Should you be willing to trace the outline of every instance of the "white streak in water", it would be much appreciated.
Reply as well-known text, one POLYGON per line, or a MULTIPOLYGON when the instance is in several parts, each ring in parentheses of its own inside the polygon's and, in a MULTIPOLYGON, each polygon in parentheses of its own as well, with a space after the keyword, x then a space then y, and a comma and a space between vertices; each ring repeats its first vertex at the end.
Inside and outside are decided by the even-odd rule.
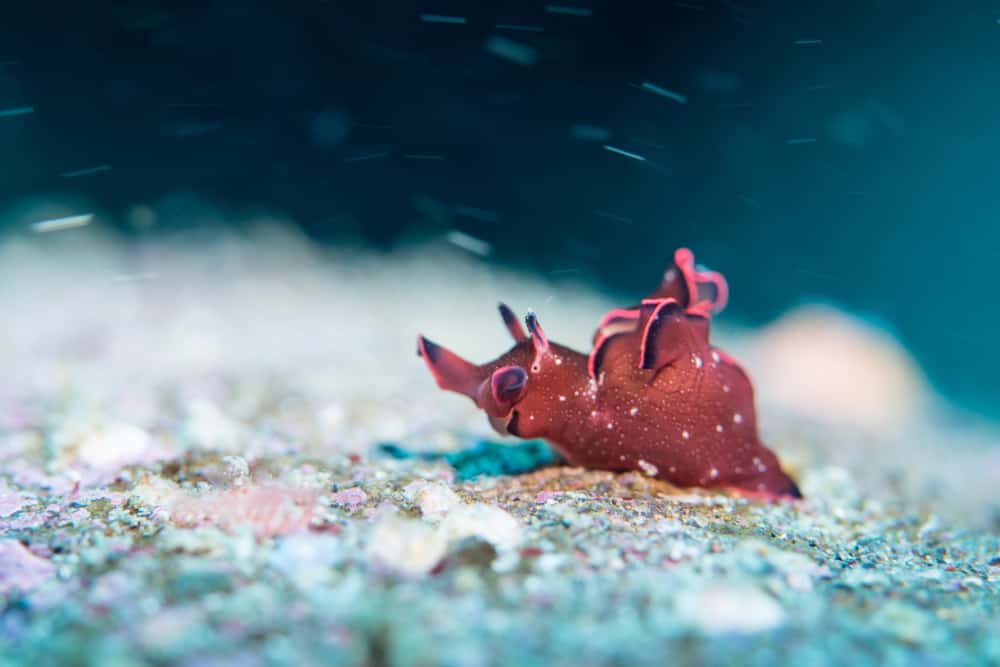
POLYGON ((590 8, 570 6, 560 5, 546 5, 543 10, 548 13, 582 17, 588 17, 592 16, 593 12, 590 8))
POLYGON ((633 219, 615 214, 603 211, 595 210, 594 214, 600 217, 606 218, 614 221, 623 223, 628 224, 633 224, 633 219))
POLYGON ((495 24, 495 29, 526 32, 544 32, 544 27, 536 25, 499 24, 495 24))
POLYGON ((487 242, 467 234, 458 230, 454 230, 447 231, 446 240, 456 246, 472 253, 485 257, 490 255, 492 251, 492 246, 487 242))
POLYGON ((63 178, 71 178, 102 173, 111 170, 111 165, 105 164, 89 168, 61 173, 63 178))
POLYGON ((644 90, 672 100, 682 104, 686 103, 688 99, 685 95, 664 88, 650 82, 643 82, 639 87, 644 90))
POLYGON ((485 50, 491 54, 522 66, 527 66, 534 65, 538 59, 537 51, 532 47, 497 35, 493 35, 488 38, 484 45, 485 50))
POLYGON ((12 117, 30 114, 34 112, 34 107, 27 106, 4 110, 0 110, 0 118, 12 117))
POLYGON ((365 154, 347 158, 344 159, 344 162, 354 162, 363 161, 381 158, 385 157, 389 155, 388 151, 384 152, 368 154, 365 154))
POLYGON ((77 215, 37 222, 31 225, 32 232, 43 233, 65 230, 88 225, 93 219, 93 214, 87 214, 77 215))
POLYGON ((603 147, 604 149, 614 153, 640 161, 646 161, 646 158, 640 155, 633 153, 605 144, 603 147))
POLYGON ((467 22, 466 17, 434 14, 420 14, 420 20, 426 23, 453 24, 466 24, 467 22))

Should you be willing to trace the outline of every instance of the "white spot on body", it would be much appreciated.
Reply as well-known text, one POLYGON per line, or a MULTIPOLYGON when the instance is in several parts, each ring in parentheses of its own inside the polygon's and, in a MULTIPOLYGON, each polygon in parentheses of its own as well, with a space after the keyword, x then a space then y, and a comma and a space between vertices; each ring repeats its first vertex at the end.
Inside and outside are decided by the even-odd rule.
POLYGON ((644 460, 640 459, 637 464, 644 474, 650 477, 654 477, 659 473, 658 468, 654 465, 644 460))
POLYGON ((739 413, 734 413, 733 418, 734 423, 739 424, 743 422, 743 416, 739 413))
POLYGON ((710 471, 709 476, 710 474, 710 479, 714 479, 718 478, 719 474, 719 472, 716 468, 712 468, 710 471))
POLYGON ((630 416, 634 416, 638 414, 639 410, 637 407, 632 407, 629 411, 630 416))
POLYGON ((713 362, 718 363, 720 360, 720 358, 717 351, 713 350, 711 353, 711 355, 713 362))
POLYGON ((700 369, 701 368, 703 364, 703 360, 702 359, 699 355, 692 353, 692 359, 694 363, 696 368, 700 369))
POLYGON ((716 431, 721 433, 724 430, 722 425, 721 424, 717 424, 716 427, 716 431))
POLYGON ((690 438, 690 435, 688 431, 686 430, 685 429, 682 433, 682 437, 686 440, 690 438))
POLYGON ((722 386, 722 390, 727 393, 730 391, 730 386, 727 384, 722 386))
POLYGON ((562 395, 559 395, 558 398, 560 402, 564 402, 567 400, 566 396, 562 395))

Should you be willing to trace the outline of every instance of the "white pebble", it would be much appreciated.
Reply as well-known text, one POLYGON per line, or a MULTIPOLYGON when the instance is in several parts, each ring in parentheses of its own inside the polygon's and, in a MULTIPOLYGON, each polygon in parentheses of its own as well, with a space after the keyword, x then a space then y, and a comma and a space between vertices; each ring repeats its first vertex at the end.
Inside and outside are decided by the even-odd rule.
POLYGON ((152 439, 146 431, 136 426, 125 423, 114 423, 88 434, 81 443, 77 452, 79 458, 82 463, 98 470, 111 471, 132 463, 139 463, 152 445, 152 439))
POLYGON ((242 456, 231 455, 223 458, 221 462, 224 467, 224 473, 228 481, 234 486, 244 486, 249 480, 250 471, 248 463, 242 456))
POLYGON ((750 586, 724 586, 720 585, 697 591, 688 591, 678 596, 677 607, 678 614, 690 625, 704 633, 712 635, 733 633, 748 634, 772 630, 779 627, 785 622, 786 614, 780 604, 758 588, 750 586))
POLYGON ((416 501, 423 517, 432 520, 440 520, 445 516, 455 507, 461 504, 461 499, 453 490, 440 483, 431 483, 420 489, 416 494, 416 501))
POLYGON ((396 515, 386 514, 373 526, 368 546, 368 556, 386 567, 398 573, 411 576, 425 575, 439 563, 446 554, 447 542, 442 533, 426 523, 416 520, 402 518, 396 515))
POLYGON ((501 508, 491 505, 477 503, 470 505, 461 505, 453 508, 441 524, 442 534, 448 542, 455 542, 470 537, 477 537, 488 542, 499 550, 510 549, 519 545, 523 539, 523 528, 516 518, 501 508))

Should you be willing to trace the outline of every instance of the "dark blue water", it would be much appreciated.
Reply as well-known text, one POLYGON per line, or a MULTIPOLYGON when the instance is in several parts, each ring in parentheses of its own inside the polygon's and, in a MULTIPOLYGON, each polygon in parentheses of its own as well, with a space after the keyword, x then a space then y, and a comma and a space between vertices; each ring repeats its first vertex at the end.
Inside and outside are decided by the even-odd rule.
POLYGON ((27 199, 53 198, 84 202, 127 231, 129 207, 146 202, 161 207, 159 234, 197 223, 169 213, 172 203, 198 198, 226 212, 263 208, 288 214, 318 239, 333 243, 348 239, 390 248, 397 240, 454 228, 492 244, 495 260, 543 272, 579 270, 611 286, 642 292, 653 282, 675 246, 689 244, 703 261, 726 270, 734 291, 730 314, 760 323, 800 300, 821 297, 884 321, 914 350, 936 384, 965 404, 996 415, 1000 399, 996 270, 1000 257, 1000 5, 971 2, 618 2, 387 2, 224 0, 194 3, 149 0, 143 2, 23 3, 3 9, 0 38, 0 209, 11 210, 27 199))

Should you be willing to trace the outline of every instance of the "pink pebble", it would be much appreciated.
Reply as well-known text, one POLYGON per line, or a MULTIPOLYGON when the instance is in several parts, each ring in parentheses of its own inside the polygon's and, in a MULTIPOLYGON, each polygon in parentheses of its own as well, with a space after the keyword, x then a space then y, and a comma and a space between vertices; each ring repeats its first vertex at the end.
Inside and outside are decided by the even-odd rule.
POLYGON ((352 487, 333 494, 331 501, 335 504, 353 509, 365 503, 368 499, 367 493, 359 487, 352 487))

